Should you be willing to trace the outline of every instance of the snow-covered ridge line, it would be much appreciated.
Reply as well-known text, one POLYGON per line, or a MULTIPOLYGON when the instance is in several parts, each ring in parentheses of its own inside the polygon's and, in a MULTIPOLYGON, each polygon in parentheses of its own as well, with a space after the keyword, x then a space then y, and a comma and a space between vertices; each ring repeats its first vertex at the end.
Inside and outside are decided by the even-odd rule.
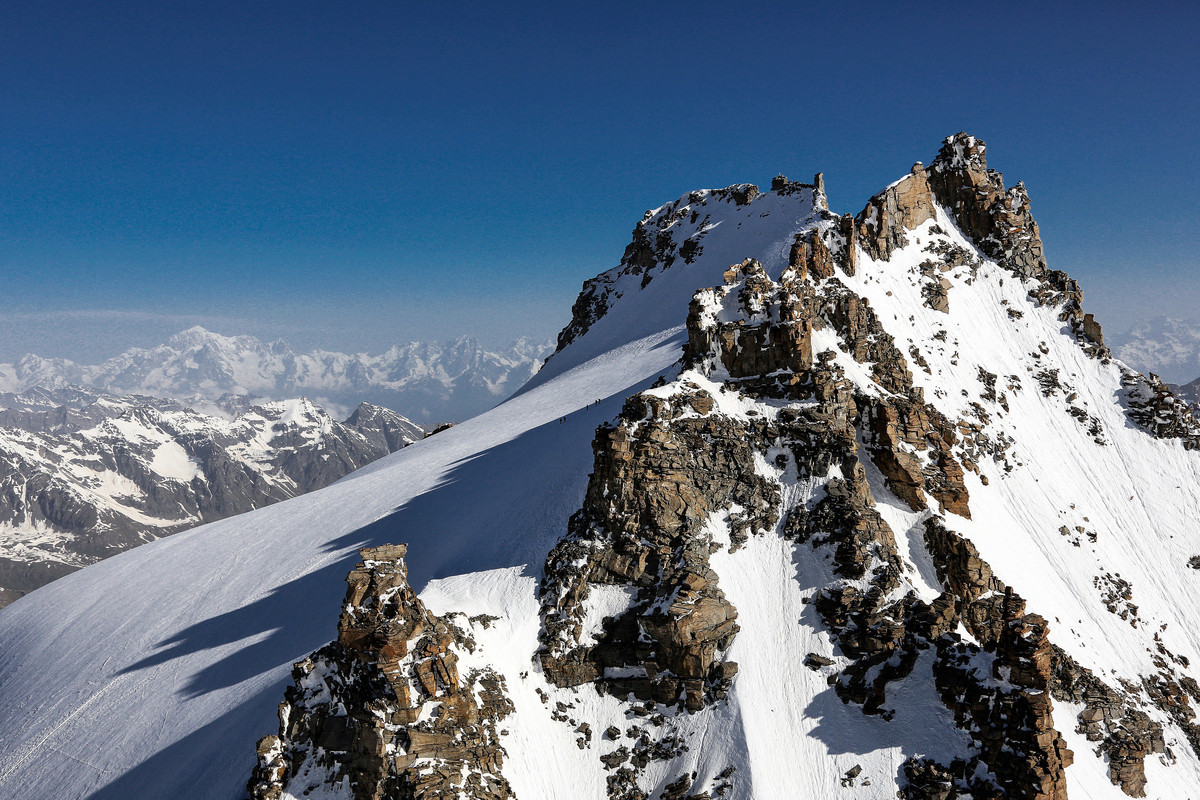
MULTIPOLYGON (((1151 382, 1132 385, 1081 308, 1078 286, 1040 260, 1027 200, 986 169, 978 139, 950 140, 965 147, 952 172, 912 170, 855 216, 828 213, 814 189, 768 193, 662 207, 646 233, 654 265, 625 263, 594 286, 606 302, 513 400, 318 492, 142 547, 43 588, 0 614, 0 791, 32 798, 243 798, 256 739, 281 728, 276 712, 295 661, 328 643, 357 548, 407 542, 408 581, 434 616, 488 620, 469 629, 478 649, 456 651, 457 669, 493 670, 513 707, 495 732, 505 755, 499 773, 513 796, 531 800, 857 798, 1027 797, 1041 800, 1191 797, 1200 781, 1195 718, 1200 593, 1195 593, 1200 456, 1151 382)), ((339 753, 350 720, 388 726, 369 764, 384 781, 419 763, 418 779, 460 776, 459 794, 482 798, 453 736, 431 741, 421 708, 410 723, 393 717, 395 689, 339 706, 328 673, 302 669, 299 689, 322 711, 313 740, 339 753)), ((289 777, 269 741, 263 756, 269 792, 348 800, 370 789, 315 770, 289 777)), ((406 670, 428 655, 399 653, 397 631, 383 624, 374 643, 396 649, 354 663, 406 670)))

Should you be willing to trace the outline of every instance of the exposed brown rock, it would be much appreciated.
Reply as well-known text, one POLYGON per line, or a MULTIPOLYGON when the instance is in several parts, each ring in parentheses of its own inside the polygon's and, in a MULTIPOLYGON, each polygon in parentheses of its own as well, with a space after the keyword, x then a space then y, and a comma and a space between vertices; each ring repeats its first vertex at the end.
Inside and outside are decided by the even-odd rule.
POLYGON ((937 277, 923 286, 923 295, 925 303, 931 309, 945 313, 949 313, 949 291, 953 286, 945 277, 937 277))
POLYGON ((739 184, 741 185, 730 186, 728 190, 735 202, 739 205, 747 205, 757 198, 760 193, 757 185, 751 184, 739 184))
POLYGON ((895 184, 870 199, 866 207, 856 218, 855 228, 858 244, 873 258, 880 260, 889 260, 893 251, 903 247, 908 243, 906 232, 911 231, 924 222, 936 217, 935 200, 923 166, 919 163, 914 165, 910 173, 895 184))
POLYGON ((894 398, 886 402, 871 399, 869 418, 873 460, 887 479, 889 488, 915 510, 926 506, 925 491, 937 499, 943 511, 970 518, 969 495, 964 483, 962 468, 951 451, 958 436, 952 423, 931 406, 905 398, 894 398), (919 453, 932 463, 927 467, 919 453))
POLYGON ((796 234, 789 256, 789 265, 796 270, 800 279, 811 275, 813 279, 820 280, 832 277, 834 273, 835 258, 825 242, 820 230, 815 229, 796 234))
POLYGON ((725 274, 727 286, 741 277, 742 284, 736 295, 739 318, 736 322, 714 326, 702 324, 706 309, 720 304, 729 289, 721 287, 698 292, 690 305, 687 343, 684 358, 689 361, 704 358, 715 349, 726 370, 735 378, 760 375, 783 370, 803 372, 812 365, 812 315, 806 306, 811 304, 812 296, 803 282, 790 276, 778 285, 768 277, 757 260, 749 259, 731 267, 725 274))
POLYGON ((1200 423, 1192 406, 1178 396, 1155 374, 1144 375, 1127 369, 1122 375, 1122 385, 1127 412, 1131 419, 1159 438, 1179 439, 1184 447, 1189 450, 1200 448, 1200 423))
POLYGON ((711 397, 702 392, 688 392, 669 400, 640 394, 627 401, 618 427, 601 427, 594 443, 595 467, 582 510, 571 519, 571 534, 548 557, 543 595, 545 628, 541 661, 546 677, 562 687, 595 681, 602 691, 670 704, 680 702, 693 711, 717 697, 736 671, 720 658, 737 632, 736 611, 718 587, 718 577, 708 565, 709 541, 699 533, 712 511, 736 504, 747 510, 745 516, 732 521, 735 536, 745 537, 747 530, 773 527, 778 490, 755 473, 755 451, 747 442, 763 435, 750 432, 755 427, 715 414, 711 397), (580 620, 591 587, 604 584, 631 585, 640 589, 629 610, 608 623, 595 645, 584 643, 580 620), (666 598, 672 598, 665 611, 656 609, 666 598), (605 676, 610 667, 622 676, 605 676))
POLYGON ((855 276, 857 267, 857 251, 858 241, 854 218, 852 214, 846 214, 838 219, 838 230, 842 239, 841 246, 838 250, 840 257, 840 267, 847 276, 855 276))
POLYGON ((512 711, 501 677, 487 669, 460 676, 456 649, 474 647, 469 638, 449 622, 430 613, 406 582, 405 545, 388 545, 360 550, 363 559, 347 577, 348 587, 336 641, 297 663, 293 671, 294 682, 280 707, 279 735, 265 737, 258 743, 258 764, 247 787, 252 800, 278 800, 285 791, 298 796, 309 793, 305 780, 336 783, 348 777, 355 800, 378 800, 461 797, 483 800, 509 800, 513 794, 502 774, 504 752, 499 743, 496 723, 512 711))
POLYGON ((1089 741, 1098 742, 1109 761, 1109 778, 1130 797, 1144 797, 1146 782, 1144 760, 1149 754, 1166 752, 1162 727, 1087 669, 1079 664, 1060 648, 1052 646, 1049 680, 1050 695, 1055 699, 1084 705, 1078 716, 1077 732, 1084 734, 1089 741))
POLYGON ((1022 182, 1006 191, 1001 174, 987 167, 985 142, 961 132, 946 139, 937 157, 927 171, 928 183, 939 203, 947 209, 962 231, 972 238, 982 251, 1024 278, 1043 278, 1049 274, 1037 225, 1032 218, 1028 196, 1022 182))

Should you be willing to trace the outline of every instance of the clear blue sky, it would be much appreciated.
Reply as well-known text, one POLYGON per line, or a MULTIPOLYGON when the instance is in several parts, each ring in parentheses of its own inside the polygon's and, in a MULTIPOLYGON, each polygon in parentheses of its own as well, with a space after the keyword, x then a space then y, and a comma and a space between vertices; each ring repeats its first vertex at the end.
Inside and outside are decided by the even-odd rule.
POLYGON ((930 161, 943 137, 964 128, 988 141, 992 165, 1028 185, 1052 265, 1082 279, 1089 307, 1116 328, 1147 312, 1190 316, 1199 296, 1196 141, 1200 126, 1200 16, 1192 4, 637 3, 147 2, 102 3, 8 0, 0 6, 0 360, 28 351, 79 358, 101 357, 198 322, 225 333, 283 336, 298 345, 377 350, 394 341, 474 333, 489 341, 556 332, 583 280, 616 263, 641 212, 696 188, 824 171, 832 207, 850 212, 918 160, 930 161))

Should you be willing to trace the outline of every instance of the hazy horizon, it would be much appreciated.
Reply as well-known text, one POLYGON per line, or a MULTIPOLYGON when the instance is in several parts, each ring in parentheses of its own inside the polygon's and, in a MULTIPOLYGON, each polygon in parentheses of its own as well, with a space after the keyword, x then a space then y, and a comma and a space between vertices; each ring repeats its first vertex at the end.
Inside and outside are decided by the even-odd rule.
POLYGON ((1050 265, 1080 280, 1088 309, 1112 332, 1159 313, 1196 320, 1200 242, 1192 200, 1200 169, 1192 153, 1200 98, 1180 75, 1197 75, 1197 9, 1095 4, 1085 13, 1062 7, 1003 8, 940 3, 912 9, 766 5, 755 10, 705 3, 658 7, 649 26, 643 5, 410 8, 363 1, 343 10, 308 1, 275 8, 221 2, 198 5, 135 2, 116 9, 68 2, 49 2, 0 10, 0 275, 0 361, 31 352, 92 362, 200 323, 217 332, 286 339, 297 347, 376 352, 394 343, 472 335, 493 346, 521 337, 550 338, 565 324, 582 281, 616 265, 641 214, 694 189, 824 173, 831 209, 853 213, 918 160, 930 162, 944 137, 963 128, 988 142, 989 164, 1028 187, 1050 265))

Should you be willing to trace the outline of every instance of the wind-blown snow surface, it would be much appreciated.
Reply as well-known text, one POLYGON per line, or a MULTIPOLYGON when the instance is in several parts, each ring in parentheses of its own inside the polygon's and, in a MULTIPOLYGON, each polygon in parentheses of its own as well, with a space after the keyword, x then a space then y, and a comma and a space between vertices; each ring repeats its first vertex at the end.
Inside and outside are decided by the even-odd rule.
MULTIPOLYGON (((624 718, 620 702, 590 689, 556 690, 544 683, 532 661, 539 626, 536 590, 543 560, 584 498, 595 426, 614 416, 625 396, 676 370, 688 302, 696 288, 719 283, 726 266, 754 256, 778 279, 795 232, 815 222, 810 193, 766 194, 745 206, 709 197, 703 254, 691 265, 678 262, 642 288, 634 275, 616 281, 624 294, 586 334, 554 357, 524 392, 480 417, 394 454, 319 492, 144 546, 47 586, 0 612, 0 796, 31 798, 237 798, 249 776, 257 737, 276 730, 275 710, 294 660, 332 639, 346 574, 359 546, 407 541, 410 579, 434 612, 488 613, 502 618, 488 630, 476 630, 480 657, 504 675, 517 713, 505 721, 506 775, 521 798, 603 798, 606 776, 594 750, 579 750, 571 727, 552 721, 536 690, 576 703, 574 714, 597 730, 624 718)), ((912 339, 929 360, 930 374, 913 367, 930 400, 955 419, 981 398, 980 368, 1022 381, 992 424, 1013 437, 1011 473, 991 461, 981 464, 988 486, 968 472, 973 520, 952 519, 1002 578, 1050 621, 1052 639, 1109 682, 1149 673, 1154 632, 1177 654, 1200 657, 1200 594, 1186 560, 1200 551, 1192 522, 1199 513, 1200 457, 1131 424, 1121 406, 1120 366, 1088 358, 1052 309, 1034 307, 1018 279, 987 261, 969 283, 966 272, 950 272, 949 315, 924 307, 916 268, 929 226, 906 249, 877 265, 860 252, 858 276, 842 280, 868 299, 904 351, 912 339), (1115 571, 1132 584, 1141 624, 1135 629, 1106 610, 1092 576, 1115 571), (1055 367, 1069 390, 1042 395, 1032 371, 1055 367), (1067 406, 1083 408, 1103 426, 1102 446, 1067 406), (1096 542, 1058 532, 1063 525, 1096 533, 1096 542)), ((899 761, 916 753, 947 757, 964 744, 919 668, 887 700, 912 711, 889 722, 842 704, 820 675, 800 665, 807 651, 841 657, 802 599, 828 567, 812 553, 770 533, 712 561, 743 625, 730 654, 742 667, 725 704, 669 720, 695 745, 675 766, 696 769, 703 782, 728 765, 736 766, 734 798, 892 798, 899 761), (857 787, 841 787, 840 776, 857 763, 864 768, 857 787)), ((1175 727, 1166 726, 1175 766, 1147 758, 1149 797, 1187 798, 1200 783, 1200 766, 1175 727)), ((1055 720, 1077 751, 1067 775, 1073 797, 1124 797, 1074 728, 1071 709, 1059 705, 1055 720)), ((902 547, 919 520, 876 479, 871 486, 902 547)), ((912 582, 938 583, 912 546, 912 582)), ((869 381, 862 367, 839 355, 851 380, 869 381)), ((937 222, 957 242, 968 244, 944 215, 937 222)), ((681 220, 678 242, 692 232, 681 220)))

